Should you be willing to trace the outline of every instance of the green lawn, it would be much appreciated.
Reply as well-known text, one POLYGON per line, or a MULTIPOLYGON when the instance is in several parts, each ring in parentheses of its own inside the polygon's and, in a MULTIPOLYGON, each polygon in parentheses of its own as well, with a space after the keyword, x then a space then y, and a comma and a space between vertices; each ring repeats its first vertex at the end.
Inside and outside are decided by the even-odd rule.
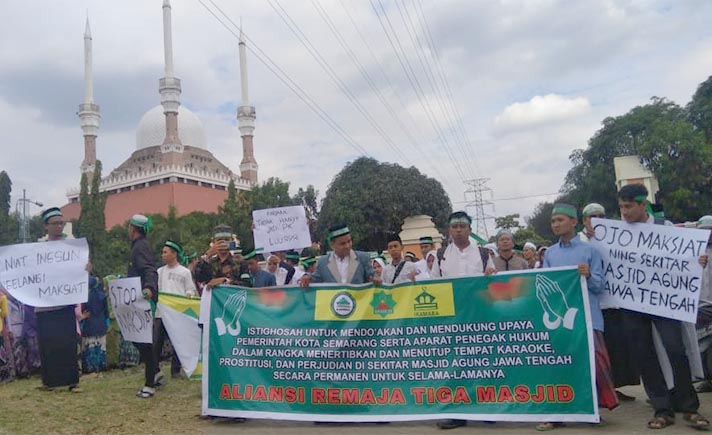
POLYGON ((100 375, 83 376, 81 380, 82 393, 71 393, 66 388, 48 392, 37 390, 40 378, 23 379, 0 385, 0 434, 121 434, 136 433, 147 434, 186 433, 199 434, 210 430, 211 422, 199 420, 201 402, 200 381, 191 381, 184 379, 172 380, 151 399, 140 399, 134 396, 143 384, 143 373, 142 366, 130 369, 105 372, 100 375))

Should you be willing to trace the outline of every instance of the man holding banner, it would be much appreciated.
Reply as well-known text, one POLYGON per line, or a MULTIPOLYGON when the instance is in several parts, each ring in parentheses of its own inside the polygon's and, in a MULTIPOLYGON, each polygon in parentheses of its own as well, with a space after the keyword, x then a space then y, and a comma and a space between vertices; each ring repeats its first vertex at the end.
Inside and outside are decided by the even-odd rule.
POLYGON ((374 271, 368 254, 352 250, 353 242, 349 228, 342 224, 330 228, 327 238, 332 252, 320 258, 317 264, 315 272, 311 274, 305 274, 300 281, 301 287, 307 287, 312 283, 322 283, 363 284, 372 281, 380 284, 380 278, 374 278, 374 271))
MULTIPOLYGON (((653 418, 647 423, 650 429, 660 429, 674 424, 675 410, 684 412, 684 419, 693 427, 699 429, 708 429, 710 424, 708 419, 698 413, 699 401, 692 384, 692 377, 688 360, 683 342, 681 321, 656 315, 630 310, 622 310, 625 312, 624 323, 633 340, 634 352, 639 356, 642 379, 655 412, 653 418), (652 325, 657 329, 670 362, 674 381, 674 396, 670 391, 665 381, 653 342, 652 325)), ((618 193, 618 203, 623 220, 630 224, 665 224, 664 220, 657 219, 647 212, 647 190, 644 185, 632 184, 622 187, 618 193)), ((707 264, 707 258, 705 254, 697 259, 704 268, 707 264)))
MULTIPOLYGON (((474 276, 491 275, 496 272, 493 261, 486 250, 480 248, 471 242, 470 238, 471 230, 471 218, 463 211, 458 211, 451 214, 448 218, 448 233, 452 243, 445 249, 441 260, 436 259, 433 265, 431 273, 433 278, 451 278, 467 276, 474 276)), ((440 429, 451 429, 467 425, 467 421, 460 419, 448 419, 436 423, 440 429)))
MULTIPOLYGON (((610 362, 603 335, 604 323, 599 303, 599 296, 604 290, 604 276, 600 254, 589 244, 582 241, 575 231, 578 220, 577 210, 573 205, 560 203, 554 205, 552 210, 551 223, 552 232, 559 237, 559 241, 550 247, 544 260, 544 268, 568 266, 577 266, 579 274, 586 278, 593 331, 595 355, 596 383, 599 405, 611 410, 619 405, 613 381, 610 362)), ((542 431, 554 429, 557 423, 546 422, 538 424, 536 429, 542 431)), ((564 325, 567 317, 564 317, 564 325)))
MULTIPOLYGON (((152 226, 152 220, 143 215, 136 214, 129 220, 129 237, 131 241, 131 253, 127 277, 140 277, 142 291, 144 298, 150 300, 153 310, 158 300, 158 276, 153 252, 146 237, 152 226)), ((151 398, 155 394, 156 378, 158 371, 158 365, 153 348, 153 343, 134 343, 140 354, 145 366, 145 384, 136 396, 140 398, 151 398)))
MULTIPOLYGON (((77 353, 78 344, 77 321, 75 314, 75 304, 49 307, 35 307, 41 364, 42 384, 41 389, 51 390, 57 387, 68 386, 71 392, 80 392, 79 384, 79 371, 77 353)), ((63 230, 65 225, 63 216, 59 208, 54 207, 43 211, 42 216, 48 242, 64 240, 63 230)))
MULTIPOLYGON (((164 265, 158 269, 158 288, 161 293, 173 294, 188 297, 192 297, 197 296, 197 291, 190 270, 181 264, 185 262, 185 256, 181 245, 168 239, 164 244, 161 255, 164 265)), ((160 368, 161 353, 165 340, 169 334, 162 319, 162 310, 159 305, 156 309, 156 314, 153 332, 155 357, 157 362, 158 372, 162 374, 160 368)), ((174 346, 173 354, 171 358, 171 375, 173 379, 180 376, 181 364, 174 346)), ((171 344, 176 341, 181 337, 175 337, 171 340, 171 344)))

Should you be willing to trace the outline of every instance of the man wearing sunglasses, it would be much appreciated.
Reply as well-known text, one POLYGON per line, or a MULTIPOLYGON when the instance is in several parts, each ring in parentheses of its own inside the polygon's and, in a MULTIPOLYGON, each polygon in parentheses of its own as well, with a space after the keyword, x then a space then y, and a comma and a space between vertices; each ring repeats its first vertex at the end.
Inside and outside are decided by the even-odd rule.
POLYGON ((605 208, 601 204, 595 203, 591 203, 586 205, 582 211, 582 219, 584 228, 579 234, 580 241, 589 242, 594 234, 593 228, 591 222, 592 218, 605 218, 605 208))

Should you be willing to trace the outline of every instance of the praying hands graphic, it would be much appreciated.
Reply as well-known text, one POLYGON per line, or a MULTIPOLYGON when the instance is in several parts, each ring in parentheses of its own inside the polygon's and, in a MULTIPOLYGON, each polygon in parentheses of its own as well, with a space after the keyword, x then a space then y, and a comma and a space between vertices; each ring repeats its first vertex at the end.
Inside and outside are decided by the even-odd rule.
POLYGON ((543 309, 543 322, 547 329, 551 330, 556 329, 563 323, 564 328, 571 330, 573 326, 578 309, 569 307, 562 290, 556 282, 543 275, 537 275, 535 284, 536 290, 536 295, 543 309))
POLYGON ((239 319, 246 305, 246 296, 247 294, 245 290, 241 290, 229 296, 224 305, 222 316, 214 318, 219 336, 223 336, 226 332, 233 336, 237 336, 240 332, 241 328, 239 321, 239 319))

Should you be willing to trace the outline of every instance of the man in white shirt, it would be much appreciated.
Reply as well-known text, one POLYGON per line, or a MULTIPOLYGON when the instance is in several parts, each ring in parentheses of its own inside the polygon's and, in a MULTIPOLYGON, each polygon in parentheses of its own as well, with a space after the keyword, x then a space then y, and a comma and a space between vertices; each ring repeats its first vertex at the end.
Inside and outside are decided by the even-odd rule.
POLYGON ((403 258, 402 252, 403 246, 400 237, 396 235, 389 236, 387 244, 387 249, 392 261, 384 267, 382 274, 382 282, 388 285, 397 284, 414 281, 418 271, 416 264, 403 258))
POLYGON ((284 286, 286 282, 288 271, 280 265, 281 259, 276 255, 269 255, 267 262, 267 271, 273 275, 274 275, 277 286, 284 286))
MULTIPOLYGON (((196 297, 198 294, 190 270, 181 264, 180 264, 185 258, 182 247, 177 243, 169 240, 163 245, 161 256, 164 265, 158 269, 158 286, 159 292, 188 297, 196 297)), ((160 358, 163 346, 168 334, 162 321, 160 306, 157 307, 154 325, 154 352, 156 357, 156 361, 160 362, 160 358)), ((179 377, 181 366, 176 354, 173 352, 171 363, 171 376, 175 378, 179 377)), ((156 382, 158 386, 166 382, 159 366, 159 370, 156 376, 156 382)))
MULTIPOLYGON (((431 272, 432 278, 454 278, 458 277, 490 275, 496 272, 493 262, 488 252, 472 243, 470 238, 471 230, 471 219, 463 210, 451 214, 448 219, 448 231, 451 242, 444 251, 441 259, 434 262, 431 272)), ((450 429, 465 426, 468 421, 457 419, 448 419, 436 423, 440 429, 450 429)))
POLYGON ((332 250, 320 258, 313 273, 307 273, 298 281, 302 287, 307 287, 312 283, 322 283, 361 284, 369 282, 380 284, 381 280, 374 277, 373 267, 368 254, 363 252, 353 250, 353 241, 349 228, 343 224, 330 227, 327 239, 332 250))
POLYGON ((451 242, 444 251, 441 259, 433 264, 431 275, 435 278, 440 277, 449 278, 490 275, 496 272, 494 265, 487 251, 472 243, 470 238, 471 228, 471 218, 462 210, 451 214, 448 220, 448 231, 451 242))

